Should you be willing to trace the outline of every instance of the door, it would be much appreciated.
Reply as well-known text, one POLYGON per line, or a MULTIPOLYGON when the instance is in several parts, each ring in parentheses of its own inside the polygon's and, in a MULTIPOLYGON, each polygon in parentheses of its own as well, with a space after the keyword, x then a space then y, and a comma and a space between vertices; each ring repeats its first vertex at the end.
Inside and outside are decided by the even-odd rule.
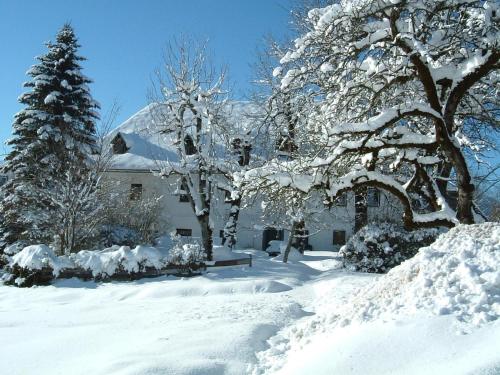
POLYGON ((283 230, 278 230, 275 228, 267 228, 263 230, 262 246, 262 250, 266 250, 270 241, 275 240, 283 241, 284 237, 284 233, 283 230))

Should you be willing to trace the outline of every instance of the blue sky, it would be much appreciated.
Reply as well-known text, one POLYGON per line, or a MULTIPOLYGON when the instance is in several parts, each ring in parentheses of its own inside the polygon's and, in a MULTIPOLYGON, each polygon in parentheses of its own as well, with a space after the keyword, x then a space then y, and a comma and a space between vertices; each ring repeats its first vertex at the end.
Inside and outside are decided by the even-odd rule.
POLYGON ((165 45, 175 37, 184 33, 203 40, 208 38, 215 62, 227 65, 236 96, 241 98, 248 89, 252 71, 250 66, 255 60, 255 51, 267 34, 281 36, 287 33, 291 0, 137 0, 0 0, 0 44, 2 51, 0 68, 0 155, 5 153, 4 141, 10 136, 13 115, 23 107, 17 101, 17 97, 23 92, 22 83, 28 79, 25 73, 35 62, 34 57, 47 51, 44 42, 53 40, 58 29, 66 22, 71 22, 82 45, 79 53, 88 59, 83 65, 85 74, 95 81, 91 88, 93 95, 101 104, 103 113, 107 111, 115 99, 122 108, 116 121, 117 125, 147 104, 147 92, 151 85, 151 78, 155 68, 160 66, 165 45))

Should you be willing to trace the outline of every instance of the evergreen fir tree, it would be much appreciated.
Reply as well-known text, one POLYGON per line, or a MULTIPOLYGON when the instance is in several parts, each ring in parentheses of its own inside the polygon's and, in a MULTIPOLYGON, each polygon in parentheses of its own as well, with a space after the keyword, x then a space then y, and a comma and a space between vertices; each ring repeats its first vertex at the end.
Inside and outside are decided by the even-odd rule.
POLYGON ((50 243, 54 238, 54 212, 57 208, 53 198, 48 196, 60 185, 62 179, 77 182, 90 167, 89 155, 96 151, 95 123, 98 118, 97 110, 100 106, 91 97, 88 85, 91 81, 81 73, 80 62, 85 59, 76 53, 80 46, 70 24, 65 24, 57 35, 55 43, 47 42, 48 52, 38 57, 39 63, 31 67, 26 74, 32 78, 23 85, 31 90, 21 95, 18 101, 27 107, 15 115, 13 126, 13 138, 6 143, 13 149, 5 159, 5 164, 1 169, 11 177, 3 188, 0 203, 0 215, 3 219, 0 225, 2 247, 18 242, 25 243, 45 242, 50 243))

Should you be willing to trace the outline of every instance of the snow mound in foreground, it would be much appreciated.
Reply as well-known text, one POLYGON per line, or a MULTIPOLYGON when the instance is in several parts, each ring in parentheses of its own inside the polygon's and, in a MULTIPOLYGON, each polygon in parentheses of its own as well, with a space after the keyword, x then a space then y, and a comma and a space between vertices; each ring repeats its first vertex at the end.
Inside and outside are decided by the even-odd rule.
POLYGON ((350 302, 341 315, 344 319, 341 324, 348 324, 351 320, 364 321, 393 316, 398 313, 410 314, 423 310, 439 315, 454 314, 459 321, 476 326, 498 319, 500 315, 500 223, 486 223, 475 225, 461 225, 440 236, 434 243, 427 247, 421 248, 416 256, 398 266, 366 288, 361 290, 350 302))
MULTIPOLYGON (((316 301, 321 309, 316 315, 288 327, 268 341, 270 348, 256 354, 260 364, 252 368, 253 374, 274 373, 286 365, 280 374, 339 373, 408 373, 404 371, 397 372, 388 364, 383 371, 342 371, 338 369, 355 368, 353 364, 366 363, 373 356, 376 364, 380 362, 381 353, 389 347, 394 348, 384 357, 407 358, 409 363, 416 356, 425 363, 428 358, 422 358, 422 348, 431 347, 435 344, 451 356, 465 357, 477 337, 497 330, 500 316, 500 223, 485 223, 476 225, 461 225, 442 235, 431 245, 420 249, 418 254, 354 293, 350 299, 341 303, 316 301), (394 343, 401 342, 401 326, 412 336, 410 349, 394 343), (301 371, 289 371, 299 354, 311 359, 303 362, 301 371), (313 369, 317 364, 340 365, 334 371, 313 369), (318 350, 318 346, 310 346, 314 341, 324 352, 320 360, 313 356, 318 350), (458 323, 459 333, 469 333, 469 335, 456 335, 457 331, 452 323, 458 323), (378 342, 382 349, 379 353, 371 342, 378 342), (444 325, 441 330, 444 340, 435 328, 444 325), (344 361, 347 367, 343 367, 335 361, 344 361), (454 346, 458 340, 466 344, 454 346)), ((436 357, 436 363, 444 363, 439 353, 427 350, 427 355, 436 357)), ((450 373, 454 372, 431 371, 427 373, 450 373)), ((494 333, 486 339, 495 341, 494 333)), ((420 370, 412 373, 422 373, 422 368, 415 366, 420 370)), ((485 352, 481 348, 478 353, 485 352)))

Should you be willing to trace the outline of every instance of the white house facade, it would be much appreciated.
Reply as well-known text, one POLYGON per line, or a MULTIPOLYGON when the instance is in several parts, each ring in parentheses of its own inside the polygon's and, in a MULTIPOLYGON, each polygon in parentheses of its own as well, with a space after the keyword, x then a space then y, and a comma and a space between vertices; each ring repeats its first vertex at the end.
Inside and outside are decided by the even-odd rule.
MULTIPOLYGON (((174 176, 161 178, 155 175, 163 163, 173 161, 177 158, 172 139, 167 136, 158 134, 151 125, 152 119, 147 106, 108 134, 114 155, 105 177, 111 182, 115 191, 133 200, 159 198, 159 212, 156 229, 159 234, 174 233, 185 237, 201 237, 200 229, 190 204, 180 192, 180 179, 174 176)), ((361 215, 365 222, 396 217, 401 208, 389 196, 375 189, 369 189, 364 205, 356 204, 357 197, 352 191, 340 199, 336 205, 319 213, 305 222, 308 248, 312 250, 337 250, 355 231, 360 213, 358 207, 362 207, 361 215)), ((286 229, 287 224, 276 218, 272 221, 264 216, 260 204, 249 204, 241 209, 237 228, 237 249, 251 248, 264 250, 270 240, 286 240, 289 234, 286 229)), ((224 192, 220 191, 212 202, 211 218, 215 244, 222 238, 222 232, 229 215, 229 205, 225 203, 224 192)))

